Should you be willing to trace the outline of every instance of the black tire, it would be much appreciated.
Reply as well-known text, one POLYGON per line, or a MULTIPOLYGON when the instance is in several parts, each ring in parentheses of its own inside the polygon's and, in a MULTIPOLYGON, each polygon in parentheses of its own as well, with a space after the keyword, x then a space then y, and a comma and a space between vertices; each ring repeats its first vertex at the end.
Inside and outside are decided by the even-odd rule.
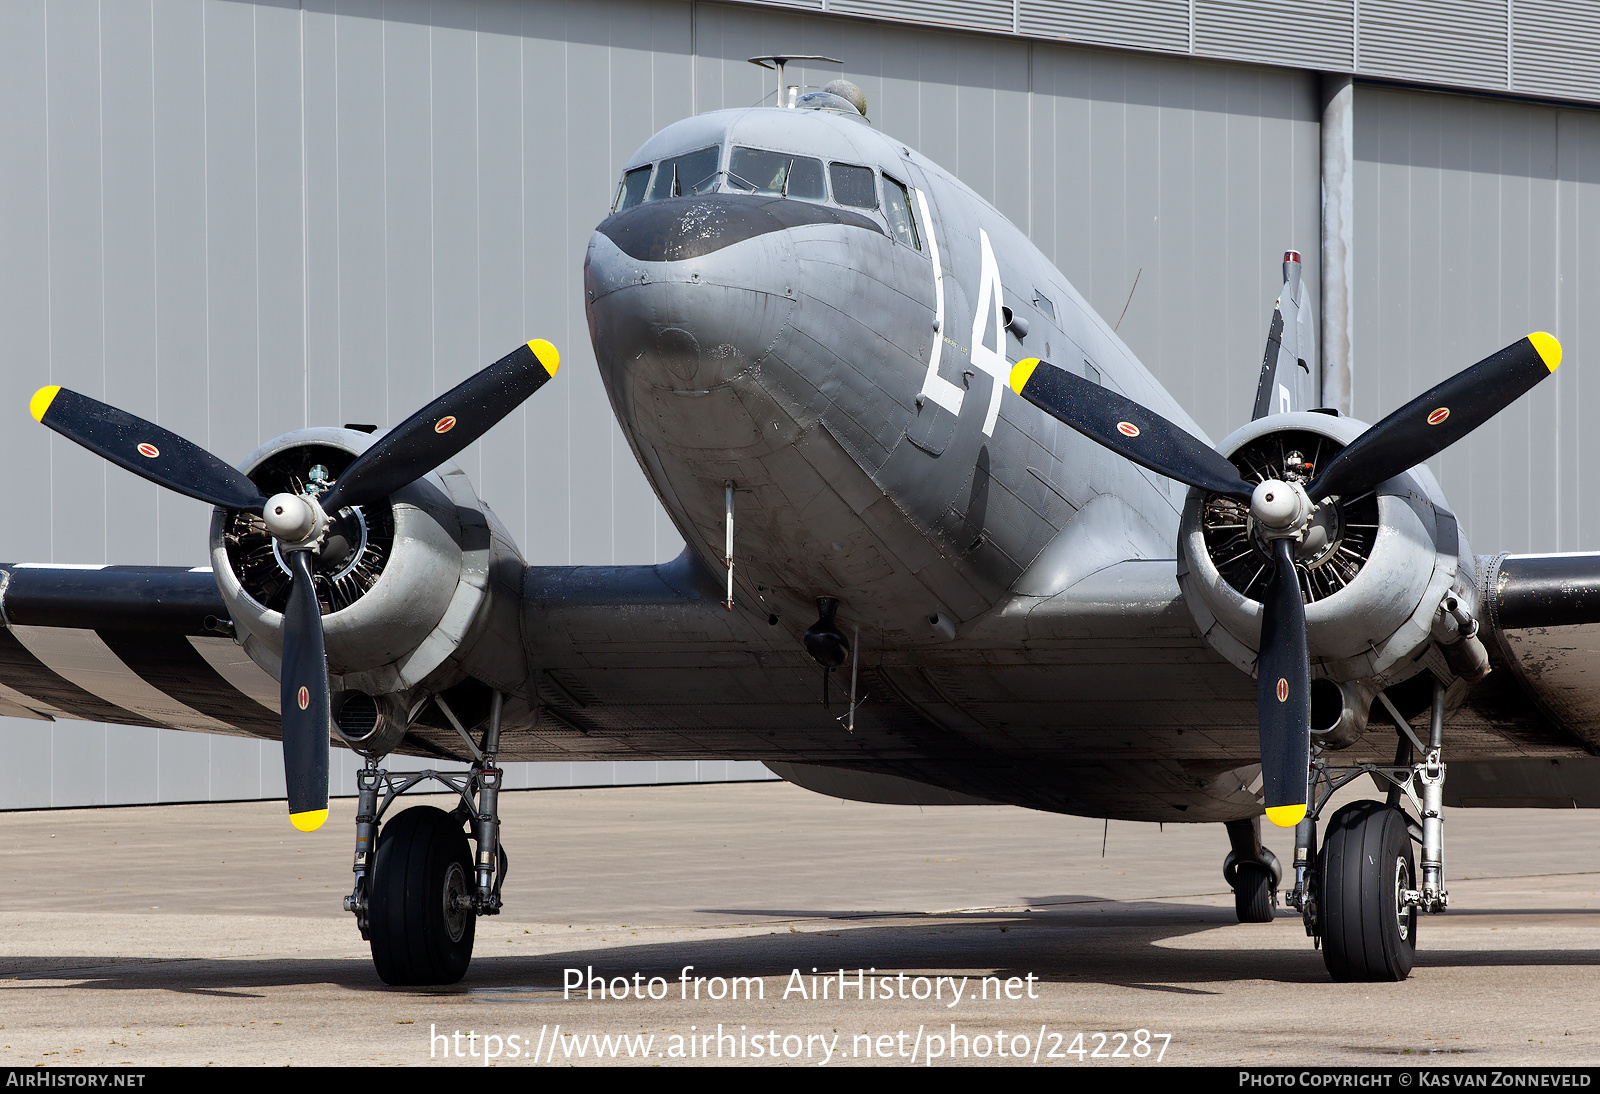
POLYGON ((1319 861, 1320 922, 1324 962, 1334 981, 1380 982, 1406 980, 1414 964, 1418 920, 1417 909, 1402 907, 1398 890, 1417 887, 1414 856, 1403 813, 1378 801, 1353 802, 1340 810, 1328 825, 1319 861))
POLYGON ((1233 889, 1237 919, 1242 923, 1266 923, 1274 920, 1273 881, 1272 872, 1264 866, 1254 863, 1245 863, 1238 867, 1233 882, 1233 889))
POLYGON ((475 916, 471 909, 460 910, 457 898, 473 893, 473 870, 469 844, 458 819, 430 805, 406 809, 382 827, 374 862, 369 903, 370 948, 378 975, 386 983, 394 986, 448 984, 461 980, 470 963, 475 933, 475 916))

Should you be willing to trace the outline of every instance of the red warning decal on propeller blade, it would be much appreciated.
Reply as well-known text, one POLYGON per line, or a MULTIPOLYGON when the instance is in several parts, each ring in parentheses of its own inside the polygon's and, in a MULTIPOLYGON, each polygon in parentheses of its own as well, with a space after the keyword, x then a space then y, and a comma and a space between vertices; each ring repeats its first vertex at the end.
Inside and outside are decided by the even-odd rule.
POLYGON ((1117 430, 1130 438, 1137 437, 1140 433, 1139 428, 1131 423, 1125 421, 1117 423, 1117 430))
POLYGON ((1438 425, 1445 421, 1451 413, 1447 407, 1442 407, 1435 410, 1428 416, 1427 421, 1428 425, 1438 425))
POLYGON ((1277 684, 1277 697, 1279 702, 1286 702, 1289 694, 1289 686, 1286 678, 1280 678, 1277 684))
POLYGON ((441 434, 449 432, 457 423, 457 419, 453 416, 446 416, 437 422, 434 428, 435 432, 441 434))
POLYGON ((299 707, 302 711, 308 709, 310 698, 308 688, 303 685, 299 690, 297 699, 299 707))
POLYGON ((137 451, 142 455, 148 458, 155 458, 160 455, 159 450, 156 446, 148 443, 140 443, 137 447, 137 451))

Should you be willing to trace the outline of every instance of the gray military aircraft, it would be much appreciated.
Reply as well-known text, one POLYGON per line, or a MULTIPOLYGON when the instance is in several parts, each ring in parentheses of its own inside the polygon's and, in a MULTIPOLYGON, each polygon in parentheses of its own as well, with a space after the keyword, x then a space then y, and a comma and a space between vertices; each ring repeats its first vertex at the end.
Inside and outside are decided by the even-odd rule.
POLYGON ((214 505, 210 569, 0 567, 0 713, 152 725, 283 739, 290 814, 306 830, 327 818, 329 736, 362 754, 351 910, 386 983, 451 983, 467 971, 477 916, 497 913, 507 865, 496 819, 502 760, 758 758, 801 786, 850 798, 899 803, 1004 803, 1100 818, 1223 823, 1232 847, 1223 866, 1242 920, 1271 920, 1282 885, 1337 979, 1404 979, 1413 964, 1417 914, 1444 911, 1443 804, 1600 804, 1574 759, 1600 749, 1600 714, 1570 629, 1600 620, 1600 555, 1476 558, 1424 463, 1528 390, 1560 362, 1556 339, 1537 332, 1457 375, 1371 427, 1317 406, 1312 329, 1297 254, 1288 253, 1251 420, 1215 447, 1024 234, 953 176, 871 126, 852 84, 799 94, 779 74, 780 105, 712 112, 671 125, 640 147, 622 174, 613 213, 595 229, 583 273, 591 336, 614 413, 687 548, 658 567, 531 567, 450 459, 558 373, 555 347, 534 340, 382 434, 346 427, 299 430, 265 444, 236 470, 178 435, 77 393, 47 386, 33 398, 36 419, 140 476, 214 505), (414 807, 379 825, 398 794, 435 779, 460 795, 456 811, 414 807), (470 761, 468 773, 391 774, 382 759, 391 753, 470 761), (1260 840, 1261 814, 1297 832, 1291 879, 1260 840), (1333 790, 1370 776, 1385 797, 1346 806, 1318 827, 1333 790))

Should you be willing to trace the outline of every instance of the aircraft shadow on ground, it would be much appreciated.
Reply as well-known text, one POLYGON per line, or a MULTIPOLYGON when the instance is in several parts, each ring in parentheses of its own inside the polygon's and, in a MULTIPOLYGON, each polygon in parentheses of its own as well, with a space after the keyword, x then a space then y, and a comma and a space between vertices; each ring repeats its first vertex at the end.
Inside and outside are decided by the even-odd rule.
MULTIPOLYGON (((1040 984, 1098 984, 1176 994, 1216 994, 1213 987, 1239 981, 1327 983, 1321 957, 1303 937, 1297 915, 1282 910, 1275 925, 1238 926, 1231 908, 1151 902, 1079 902, 1054 898, 1068 908, 1028 912, 875 913, 876 925, 852 925, 866 913, 762 909, 731 912, 771 920, 768 934, 654 942, 648 940, 542 954, 477 957, 463 983, 439 988, 385 989, 366 960, 261 958, 107 960, 102 957, 14 957, 7 960, 12 990, 28 990, 29 982, 74 981, 73 987, 121 990, 162 990, 219 997, 253 998, 251 989, 327 983, 357 991, 388 990, 425 994, 507 996, 493 1001, 530 1003, 559 998, 567 968, 585 969, 606 977, 659 976, 676 985, 685 965, 697 976, 787 977, 797 968, 805 975, 876 968, 878 974, 1035 976, 1040 984), (1234 947, 1225 936, 1203 947, 1170 944, 1198 933, 1231 929, 1239 932, 1234 947), (1294 947, 1259 945, 1262 930, 1294 933, 1294 947)), ((1600 949, 1429 949, 1427 926, 1422 927, 1417 969, 1600 965, 1600 949)), ((479 929, 493 935, 493 921, 479 929)))

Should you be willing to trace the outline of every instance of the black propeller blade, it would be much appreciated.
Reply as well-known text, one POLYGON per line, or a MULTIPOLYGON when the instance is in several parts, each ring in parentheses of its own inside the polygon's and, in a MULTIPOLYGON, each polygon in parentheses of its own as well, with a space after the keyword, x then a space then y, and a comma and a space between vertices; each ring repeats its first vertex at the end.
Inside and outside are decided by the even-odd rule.
POLYGON ((292 575, 288 602, 285 606, 281 676, 282 740, 289 811, 294 827, 307 832, 317 830, 327 819, 329 754, 330 700, 324 631, 308 550, 284 550, 292 575))
POLYGON ((341 507, 360 505, 385 496, 418 478, 468 447, 552 378, 559 367, 559 354, 550 342, 538 340, 527 343, 434 400, 379 439, 346 469, 321 501, 326 512, 337 513, 341 507))
POLYGON ((1304 606, 1294 559, 1295 541, 1282 537, 1273 541, 1275 568, 1264 601, 1258 663, 1258 721, 1265 805, 1268 818, 1279 827, 1293 827, 1306 813, 1310 739, 1310 663, 1304 606))
POLYGON ((1297 483, 1264 483, 1258 498, 1230 461, 1181 428, 1105 387, 1033 358, 1015 364, 1009 386, 1029 402, 1106 447, 1147 468, 1201 490, 1247 501, 1259 530, 1269 536, 1275 569, 1264 598, 1258 661, 1258 719, 1266 813, 1275 824, 1290 828, 1306 815, 1309 759, 1310 663, 1304 604, 1294 558, 1300 535, 1318 505, 1330 498, 1358 496, 1440 452, 1499 412, 1559 367, 1562 350, 1554 336, 1538 331, 1447 380, 1380 421, 1330 459, 1303 492, 1297 483))
POLYGON ((1448 379, 1381 420, 1329 460, 1309 486, 1308 493, 1315 502, 1331 496, 1352 497, 1367 493, 1385 480, 1427 460, 1477 428, 1556 370, 1563 354, 1559 342, 1546 332, 1535 332, 1448 379))
POLYGON ((1009 378, 1012 389, 1045 412, 1115 452, 1155 472, 1196 488, 1248 501, 1252 490, 1229 460, 1185 430, 1118 393, 1036 358, 1017 362, 1009 378))
POLYGON ((30 412, 38 421, 88 449, 142 477, 174 491, 223 508, 260 512, 266 500, 245 475, 194 443, 138 417, 87 396, 55 385, 37 390, 30 401, 30 412))
POLYGON ((469 446, 555 375, 560 357, 552 344, 535 339, 439 397, 369 447, 321 498, 293 495, 265 499, 246 476, 196 444, 129 413, 58 386, 43 387, 32 398, 29 409, 37 420, 107 459, 161 486, 219 507, 261 514, 292 574, 283 617, 283 651, 280 677, 285 774, 291 820, 303 832, 318 829, 327 818, 331 709, 324 627, 314 582, 311 551, 317 547, 329 513, 375 501, 412 482, 469 446))

